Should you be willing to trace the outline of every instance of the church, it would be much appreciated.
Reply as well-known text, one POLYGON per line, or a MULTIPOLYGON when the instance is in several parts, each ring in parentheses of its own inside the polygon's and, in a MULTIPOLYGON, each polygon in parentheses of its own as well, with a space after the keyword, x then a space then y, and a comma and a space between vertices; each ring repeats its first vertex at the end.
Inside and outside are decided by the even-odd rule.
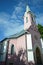
POLYGON ((20 58, 21 61, 23 58, 23 61, 31 62, 35 63, 39 63, 39 64, 43 62, 43 57, 41 56, 43 56, 42 52, 42 48, 40 38, 40 34, 36 25, 35 20, 35 16, 31 10, 30 9, 28 5, 26 7, 26 11, 25 11, 24 15, 23 19, 24 17, 24 29, 18 33, 15 34, 8 37, 4 39, 0 42, 0 45, 1 49, 0 47, 1 51, 0 54, 1 52, 0 57, 0 63, 6 61, 8 62, 8 65, 11 65, 9 64, 14 63, 14 55, 13 57, 14 54, 18 55, 20 50, 22 52, 20 58), (6 58, 7 58, 7 59, 6 60, 6 58))

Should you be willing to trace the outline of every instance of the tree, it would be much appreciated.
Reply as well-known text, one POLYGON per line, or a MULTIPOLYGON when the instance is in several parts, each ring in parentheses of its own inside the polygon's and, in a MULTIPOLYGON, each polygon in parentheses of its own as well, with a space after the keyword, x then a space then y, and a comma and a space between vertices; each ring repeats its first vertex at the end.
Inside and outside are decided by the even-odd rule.
POLYGON ((38 25, 38 29, 41 35, 42 40, 43 38, 43 26, 39 24, 38 25))

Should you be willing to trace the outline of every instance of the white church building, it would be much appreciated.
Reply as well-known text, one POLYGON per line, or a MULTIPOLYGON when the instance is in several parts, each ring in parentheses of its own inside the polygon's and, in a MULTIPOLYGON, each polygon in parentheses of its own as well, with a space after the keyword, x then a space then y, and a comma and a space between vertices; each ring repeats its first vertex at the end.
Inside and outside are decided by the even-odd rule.
POLYGON ((37 63, 41 64, 39 63, 43 62, 43 60, 42 55, 43 57, 42 52, 42 48, 40 38, 40 34, 36 25, 35 20, 35 16, 31 11, 29 7, 27 5, 26 10, 24 14, 24 29, 18 33, 15 34, 10 36, 10 37, 7 38, 1 41, 0 43, 3 44, 3 50, 2 50, 4 54, 0 56, 1 58, 0 62, 1 61, 5 61, 6 55, 6 50, 8 55, 8 57, 7 55, 9 62, 10 63, 14 61, 11 61, 11 57, 15 52, 17 56, 20 50, 22 50, 22 52, 25 52, 24 57, 24 59, 22 56, 21 54, 20 60, 23 58, 24 61, 28 60, 26 61, 30 62, 37 63))

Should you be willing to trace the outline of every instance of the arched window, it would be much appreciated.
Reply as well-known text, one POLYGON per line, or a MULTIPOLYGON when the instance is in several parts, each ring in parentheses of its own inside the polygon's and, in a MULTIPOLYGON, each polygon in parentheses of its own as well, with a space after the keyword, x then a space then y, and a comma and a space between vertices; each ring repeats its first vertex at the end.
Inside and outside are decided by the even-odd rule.
POLYGON ((14 54, 14 45, 12 45, 11 48, 11 55, 14 54))

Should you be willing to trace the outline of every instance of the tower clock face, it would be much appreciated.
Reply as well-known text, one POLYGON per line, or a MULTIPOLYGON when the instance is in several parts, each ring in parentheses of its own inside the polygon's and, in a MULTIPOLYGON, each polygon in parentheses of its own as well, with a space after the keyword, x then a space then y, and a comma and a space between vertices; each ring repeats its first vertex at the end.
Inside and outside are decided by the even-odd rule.
POLYGON ((28 17, 26 17, 26 24, 28 21, 28 17))

